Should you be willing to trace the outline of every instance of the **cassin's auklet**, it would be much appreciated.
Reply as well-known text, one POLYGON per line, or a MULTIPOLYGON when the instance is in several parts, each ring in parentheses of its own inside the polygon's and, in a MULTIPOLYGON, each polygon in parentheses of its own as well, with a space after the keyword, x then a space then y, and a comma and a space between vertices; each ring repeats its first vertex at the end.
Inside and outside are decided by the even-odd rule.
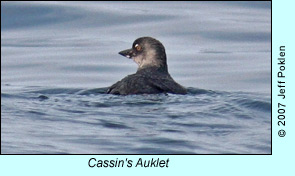
POLYGON ((108 89, 107 93, 112 94, 126 95, 135 94, 152 94, 163 93, 186 94, 187 90, 182 86, 174 81, 168 72, 165 49, 161 42, 153 38, 149 37, 142 37, 135 40, 133 44, 131 49, 124 50, 118 53, 121 55, 134 60, 138 64, 138 68, 136 73, 131 75, 126 76, 126 77, 114 84, 108 89))

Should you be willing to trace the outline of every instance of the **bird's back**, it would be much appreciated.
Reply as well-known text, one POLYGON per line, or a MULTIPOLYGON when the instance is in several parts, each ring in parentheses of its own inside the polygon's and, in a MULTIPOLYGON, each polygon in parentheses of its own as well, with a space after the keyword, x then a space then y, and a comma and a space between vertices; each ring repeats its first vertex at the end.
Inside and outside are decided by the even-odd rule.
POLYGON ((129 75, 127 76, 110 87, 107 93, 114 94, 126 95, 133 94, 149 94, 166 93, 185 94, 187 93, 186 89, 174 81, 168 72, 163 72, 156 69, 150 68, 145 68, 147 69, 142 69, 137 71, 135 74, 129 75))

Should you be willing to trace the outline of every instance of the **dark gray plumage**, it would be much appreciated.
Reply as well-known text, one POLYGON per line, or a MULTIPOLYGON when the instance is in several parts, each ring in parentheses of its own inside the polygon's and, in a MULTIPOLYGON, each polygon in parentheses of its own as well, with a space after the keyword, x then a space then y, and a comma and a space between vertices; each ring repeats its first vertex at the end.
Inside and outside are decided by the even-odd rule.
POLYGON ((112 94, 128 95, 133 94, 148 94, 165 93, 184 94, 188 93, 186 89, 174 81, 168 72, 165 49, 161 42, 153 38, 149 37, 142 37, 135 40, 131 48, 118 53, 126 57, 134 60, 138 65, 138 69, 136 73, 131 75, 126 76, 126 77, 114 84, 108 89, 107 93, 112 94))

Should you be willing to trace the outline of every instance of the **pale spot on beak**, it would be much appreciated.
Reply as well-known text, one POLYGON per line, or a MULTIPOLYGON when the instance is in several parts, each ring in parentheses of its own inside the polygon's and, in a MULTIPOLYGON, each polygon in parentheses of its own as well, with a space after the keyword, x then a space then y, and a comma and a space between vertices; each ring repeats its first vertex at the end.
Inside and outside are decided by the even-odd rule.
POLYGON ((126 55, 127 58, 130 58, 130 55, 126 55))

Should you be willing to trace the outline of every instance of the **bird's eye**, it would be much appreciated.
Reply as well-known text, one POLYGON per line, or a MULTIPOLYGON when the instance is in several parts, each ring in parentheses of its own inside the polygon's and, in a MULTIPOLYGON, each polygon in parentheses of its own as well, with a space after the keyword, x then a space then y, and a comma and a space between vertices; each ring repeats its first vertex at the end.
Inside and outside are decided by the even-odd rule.
POLYGON ((136 50, 139 51, 142 49, 140 45, 136 44, 135 47, 136 50))

